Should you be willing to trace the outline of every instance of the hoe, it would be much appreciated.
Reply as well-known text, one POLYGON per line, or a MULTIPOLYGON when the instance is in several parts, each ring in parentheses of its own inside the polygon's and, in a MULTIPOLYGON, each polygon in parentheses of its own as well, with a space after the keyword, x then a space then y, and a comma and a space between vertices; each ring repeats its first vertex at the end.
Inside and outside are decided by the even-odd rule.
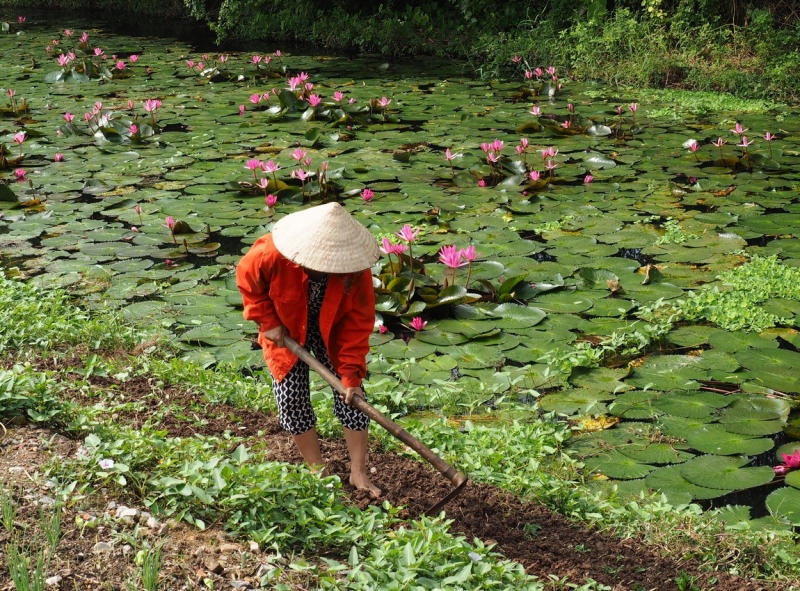
MULTIPOLYGON (((455 487, 446 497, 425 512, 426 516, 435 516, 452 500, 461 492, 468 480, 466 476, 448 464, 420 441, 411 435, 396 423, 389 419, 359 396, 354 396, 350 405, 361 411, 383 427, 391 434, 415 451, 448 479, 455 487)), ((290 337, 284 336, 284 344, 289 350, 312 368, 331 385, 336 392, 345 395, 346 389, 339 379, 303 347, 290 337)))

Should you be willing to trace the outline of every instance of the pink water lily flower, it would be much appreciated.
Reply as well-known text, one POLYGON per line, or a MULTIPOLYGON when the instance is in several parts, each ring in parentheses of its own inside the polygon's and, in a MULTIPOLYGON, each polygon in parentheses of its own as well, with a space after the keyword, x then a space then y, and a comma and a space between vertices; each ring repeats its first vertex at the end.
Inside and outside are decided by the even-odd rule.
POLYGON ((384 325, 381 325, 378 329, 379 334, 385 334, 388 332, 388 328, 384 325))
POLYGON ((517 55, 514 55, 511 59, 512 62, 514 63, 518 63, 521 61, 521 57, 517 55))
POLYGON ((534 105, 529 112, 531 114, 535 116, 539 116, 540 114, 540 108, 538 105, 534 105))
POLYGON ((486 159, 488 163, 493 164, 499 162, 500 158, 500 156, 494 152, 491 151, 487 153, 486 159))
POLYGON ((133 54, 129 56, 129 60, 134 64, 138 62, 139 57, 137 54, 133 54))
POLYGON ((551 75, 555 75, 556 71, 556 68, 552 65, 547 68, 547 73, 551 75))
POLYGON ((147 112, 152 112, 158 110, 162 104, 161 100, 155 99, 147 99, 144 103, 144 110, 147 112))
POLYGON ((87 32, 83 32, 80 38, 81 43, 87 43, 89 37, 87 32))
POLYGON ((372 200, 374 196, 374 192, 368 188, 364 188, 361 194, 362 199, 369 204, 372 200))
POLYGON ((591 174, 587 174, 584 178, 584 183, 587 184, 591 183, 594 179, 594 178, 591 174))
POLYGON ((262 60, 262 57, 259 55, 253 55, 251 59, 251 63, 255 64, 259 64, 262 60))
POLYGON ((166 227, 171 230, 174 228, 176 222, 172 216, 166 216, 165 220, 165 224, 161 224, 165 227, 166 227))
POLYGON ((94 47, 94 53, 96 57, 99 57, 101 54, 102 56, 103 51, 100 47, 96 47, 95 49, 94 47))
POLYGON ((574 104, 570 103, 567 104, 567 109, 569 113, 574 113, 574 104))
POLYGON ((64 67, 69 64, 70 59, 63 54, 60 54, 57 59, 59 64, 59 66, 64 67))
POLYGON ((484 179, 480 179, 478 182, 478 186, 481 187, 486 187, 486 183, 484 179))
POLYGON ((741 135, 750 129, 743 128, 739 122, 736 122, 735 127, 734 129, 728 130, 730 131, 734 134, 739 135, 741 135))
POLYGON ((120 70, 120 71, 124 70, 126 66, 124 61, 120 60, 116 63, 116 69, 120 70))
POLYGON ((186 60, 186 64, 189 69, 194 69, 195 63, 193 60, 186 60))
POLYGON ((265 197, 265 202, 266 206, 270 208, 274 207, 278 200, 278 196, 271 194, 270 194, 265 197))
POLYGON ((261 98, 261 94, 252 94, 249 99, 251 103, 256 104, 260 103, 261 98))
POLYGON ((280 58, 282 54, 280 50, 276 50, 274 53, 274 56, 280 58))
POLYGON ((378 105, 385 109, 388 105, 392 103, 392 100, 386 98, 388 97, 384 96, 378 101, 378 105))
POLYGON ((715 142, 711 142, 712 144, 713 145, 719 148, 728 143, 726 139, 725 141, 722 137, 718 137, 718 140, 715 142))
POLYGON ((56 153, 54 156, 54 161, 57 162, 62 162, 63 160, 63 154, 60 153, 56 153))
POLYGON ((638 104, 634 102, 629 105, 629 110, 633 113, 635 113, 638 109, 638 104))
POLYGON ((501 152, 504 146, 504 142, 497 139, 495 139, 493 143, 491 145, 492 150, 496 152, 501 152))
POLYGON ((534 74, 538 77, 536 78, 540 78, 542 77, 544 72, 543 71, 541 67, 538 67, 534 69, 534 74))
POLYGON ((413 229, 409 224, 405 224, 401 229, 396 235, 402 240, 408 243, 414 242, 417 238, 419 234, 420 230, 418 229, 413 229))
POLYGON ((256 159, 249 159, 246 161, 245 168, 246 168, 252 171, 258 170, 262 167, 262 163, 260 160, 256 159))
POLYGON ((245 105, 239 105, 239 115, 242 116, 245 114, 246 109, 245 105))
POLYGON ((220 62, 224 64, 225 63, 228 61, 228 56, 226 55, 220 55, 218 59, 219 59, 220 62))
POLYGON ((468 261, 463 260, 463 256, 459 250, 454 244, 440 248, 439 257, 440 262, 453 269, 466 265, 468 261))
POLYGON ((320 103, 322 98, 315 94, 311 94, 308 98, 307 100, 309 104, 313 107, 317 107, 320 103))
POLYGON ((25 23, 27 19, 26 18, 25 16, 18 16, 18 22, 21 24, 25 23))
POLYGON ((23 130, 23 132, 19 132, 14 135, 12 140, 16 143, 21 145, 25 140, 26 138, 26 134, 23 130))
POLYGON ((767 141, 770 142, 778 138, 777 136, 773 135, 768 131, 767 131, 764 136, 760 136, 767 141))
POLYGON ((12 89, 7 89, 7 95, 12 98, 16 95, 16 91, 12 89))
POLYGON ((21 169, 16 169, 14 172, 15 178, 19 181, 25 180, 26 171, 25 170, 20 168, 21 169))
POLYGON ((526 137, 522 137, 521 139, 520 137, 520 144, 523 149, 527 148, 529 143, 528 139, 526 137))
POLYGON ((469 246, 459 251, 459 255, 466 261, 471 263, 480 255, 476 253, 474 244, 469 246))
POLYGON ((491 144, 484 142, 480 144, 481 149, 486 153, 487 152, 491 149, 491 144))
POLYGON ((736 146, 746 148, 753 143, 754 143, 754 140, 748 141, 747 136, 742 134, 741 139, 741 143, 736 146))
POLYGON ((535 170, 533 170, 529 172, 529 176, 531 180, 535 182, 540 180, 540 172, 535 170))
POLYGON ((71 37, 73 33, 72 32, 71 30, 67 29, 65 29, 64 34, 67 37, 71 37))
POLYGON ((267 172, 274 173, 281 169, 280 165, 276 163, 272 160, 270 160, 262 164, 262 169, 267 172))
POLYGON ((450 149, 451 148, 446 148, 445 154, 445 158, 448 162, 452 162, 455 158, 462 156, 462 154, 460 153, 452 153, 450 149))
POLYGON ((424 328, 428 323, 427 321, 423 321, 421 317, 414 317, 409 325, 412 329, 416 331, 420 331, 424 329, 424 328))
POLYGON ((136 135, 138 132, 138 126, 134 124, 132 124, 129 128, 129 130, 132 135, 136 135))
POLYGON ((525 79, 532 79, 533 75, 533 72, 531 71, 526 70, 524 73, 525 79))
POLYGON ((571 120, 565 120, 561 125, 562 128, 569 129, 571 128, 572 124, 571 120))
POLYGON ((299 148, 297 148, 292 152, 291 157, 299 162, 300 161, 301 161, 305 158, 307 154, 306 150, 299 148))
POLYGON ((296 178, 302 181, 306 180, 307 179, 309 175, 301 168, 297 168, 299 169, 292 170, 290 174, 291 178, 296 178))
POLYGON ((339 102, 344 99, 344 95, 341 91, 336 91, 333 93, 333 97, 332 97, 335 102, 339 102))

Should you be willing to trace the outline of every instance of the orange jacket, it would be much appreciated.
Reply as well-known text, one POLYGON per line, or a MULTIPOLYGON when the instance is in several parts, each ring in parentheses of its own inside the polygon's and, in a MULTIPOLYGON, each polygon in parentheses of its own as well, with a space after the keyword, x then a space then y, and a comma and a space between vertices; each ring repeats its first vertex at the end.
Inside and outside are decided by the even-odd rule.
MULTIPOLYGON (((260 334, 281 324, 286 327, 291 337, 304 346, 306 341, 308 309, 308 277, 304 269, 281 255, 275 247, 270 233, 258 239, 239 263, 236 274, 237 284, 243 298, 245 319, 256 321, 259 326, 259 340, 268 367, 276 380, 281 381, 295 364, 298 358, 285 348, 279 348, 260 334)), ((369 351, 369 337, 374 328, 375 314, 375 301, 371 273, 369 269, 361 272, 343 275, 330 274, 319 318, 321 334, 333 365, 346 387, 358 387, 366 374, 366 356, 369 351)))

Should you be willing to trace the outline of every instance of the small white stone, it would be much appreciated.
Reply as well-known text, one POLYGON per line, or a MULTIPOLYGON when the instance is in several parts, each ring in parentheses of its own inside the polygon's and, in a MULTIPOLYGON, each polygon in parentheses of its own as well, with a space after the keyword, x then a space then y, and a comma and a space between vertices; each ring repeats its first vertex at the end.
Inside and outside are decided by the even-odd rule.
POLYGON ((108 542, 97 542, 93 547, 93 552, 111 552, 113 548, 108 542))
POLYGON ((376 474, 377 473, 377 469, 375 467, 371 467, 370 469, 370 473, 372 474, 376 474))
POLYGON ((126 544, 122 548, 122 552, 124 556, 125 556, 129 555, 132 550, 132 548, 131 546, 126 544))
POLYGON ((11 467, 8 469, 9 473, 20 473, 24 472, 24 468, 23 467, 15 466, 13 467, 11 467))
POLYGON ((258 542, 250 540, 249 545, 249 551, 252 553, 256 553, 256 554, 260 552, 260 547, 258 543, 258 542))
POLYGON ((219 552, 224 553, 232 553, 241 551, 237 544, 228 543, 222 544, 219 548, 219 552))
POLYGON ((151 516, 147 518, 146 525, 148 528, 155 529, 159 524, 158 520, 151 516))
POLYGON ((62 576, 56 575, 46 579, 45 582, 46 586, 58 586, 62 580, 62 576))

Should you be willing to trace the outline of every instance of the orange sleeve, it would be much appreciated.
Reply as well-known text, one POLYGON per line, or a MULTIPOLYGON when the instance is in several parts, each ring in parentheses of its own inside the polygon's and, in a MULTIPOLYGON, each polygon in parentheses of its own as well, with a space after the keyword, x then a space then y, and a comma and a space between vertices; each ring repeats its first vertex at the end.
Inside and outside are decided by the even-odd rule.
POLYGON ((356 279, 355 292, 353 298, 353 307, 338 323, 336 330, 341 340, 338 356, 338 371, 345 387, 359 387, 366 374, 366 357, 370 350, 369 339, 374 328, 375 318, 375 299, 371 272, 368 268, 356 279))
POLYGON ((270 283, 273 274, 274 268, 269 259, 274 257, 268 257, 269 247, 267 240, 260 238, 240 261, 237 267, 236 274, 237 286, 242 295, 244 307, 243 315, 245 319, 255 321, 258 325, 261 332, 277 327, 281 322, 276 312, 274 304, 269 295, 270 283))

